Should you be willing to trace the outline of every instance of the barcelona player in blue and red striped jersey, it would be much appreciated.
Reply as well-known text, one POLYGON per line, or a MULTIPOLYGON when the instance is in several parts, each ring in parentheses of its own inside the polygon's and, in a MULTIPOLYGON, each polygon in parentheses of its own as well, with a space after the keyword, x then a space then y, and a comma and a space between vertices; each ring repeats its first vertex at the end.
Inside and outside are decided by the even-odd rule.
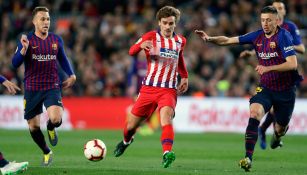
POLYGON ((250 100, 250 116, 245 135, 245 158, 239 161, 239 166, 248 172, 251 168, 254 149, 258 136, 258 128, 260 121, 267 112, 273 107, 276 114, 276 123, 274 127, 274 132, 271 143, 271 148, 276 148, 280 143, 280 138, 285 134, 294 108, 295 100, 295 88, 296 76, 292 76, 295 74, 297 67, 297 61, 291 36, 289 32, 283 29, 278 26, 278 13, 275 7, 267 6, 261 10, 261 21, 262 29, 241 36, 233 37, 218 36, 214 37, 210 37, 203 31, 196 30, 195 32, 204 40, 219 45, 244 44, 252 44, 256 52, 259 64, 255 69, 260 74, 260 86, 256 88, 256 93, 250 100))
MULTIPOLYGON (((290 21, 285 19, 286 14, 286 10, 284 2, 281 0, 274 0, 272 4, 272 6, 276 8, 278 12, 279 20, 278 24, 280 27, 285 29, 290 32, 290 33, 293 38, 293 40, 294 48, 297 53, 304 54, 305 52, 305 47, 303 43, 301 38, 300 33, 297 27, 294 23, 290 21)), ((274 112, 273 107, 267 114, 267 115, 263 123, 260 125, 258 130, 259 134, 260 142, 259 141, 261 149, 266 149, 267 144, 266 143, 266 134, 265 134, 267 129, 274 121, 274 112)), ((255 55, 254 49, 253 51, 244 50, 240 55, 240 57, 248 57, 250 56, 255 55)), ((280 142, 280 147, 282 146, 282 142, 280 142)))
POLYGON ((60 126, 62 122, 63 108, 61 93, 61 83, 58 74, 58 62, 69 77, 63 82, 63 88, 69 88, 74 84, 76 77, 64 51, 64 44, 61 38, 57 35, 49 32, 50 22, 49 10, 45 7, 36 7, 33 11, 33 19, 32 21, 35 27, 35 31, 21 37, 20 42, 18 45, 12 61, 13 67, 18 68, 23 62, 25 67, 25 73, 24 80, 25 92, 24 99, 25 111, 24 118, 28 121, 29 130, 33 139, 43 152, 44 154, 42 166, 48 166, 52 160, 52 152, 46 143, 42 132, 40 128, 40 115, 42 111, 43 104, 46 108, 49 119, 47 123, 48 136, 51 145, 55 146, 58 141, 57 133, 55 132, 55 128, 60 126))

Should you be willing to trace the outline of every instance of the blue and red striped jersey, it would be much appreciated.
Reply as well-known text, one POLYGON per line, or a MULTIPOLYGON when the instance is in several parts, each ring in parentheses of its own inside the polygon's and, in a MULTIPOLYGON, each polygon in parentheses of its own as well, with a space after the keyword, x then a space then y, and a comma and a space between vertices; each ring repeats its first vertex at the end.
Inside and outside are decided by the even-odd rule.
POLYGON ((294 45, 298 45, 302 44, 302 42, 301 38, 300 33, 297 27, 293 22, 286 20, 285 19, 283 23, 280 27, 284 28, 285 29, 290 32, 290 33, 293 38, 293 43, 294 45))
POLYGON ((52 33, 48 33, 48 37, 46 39, 42 39, 38 37, 32 32, 27 35, 29 41, 29 45, 25 56, 21 55, 20 51, 22 48, 22 44, 19 42, 15 53, 13 57, 12 63, 15 68, 17 68, 24 62, 25 67, 24 80, 24 85, 26 90, 36 91, 52 89, 60 88, 60 80, 58 74, 58 62, 68 76, 75 74, 74 73, 64 51, 64 44, 61 38, 57 35, 52 33))
MULTIPOLYGON (((262 29, 240 36, 239 35, 239 40, 240 44, 252 44, 255 50, 258 59, 259 65, 267 66, 278 65, 286 62, 286 58, 289 56, 295 55, 294 47, 292 41, 292 37, 289 32, 282 28, 278 27, 278 31, 274 35, 269 38, 266 37, 262 29)), ((283 71, 285 72, 270 71, 260 76, 260 85, 274 91, 281 91, 289 89, 293 87, 296 80, 294 76, 295 71, 283 71)))

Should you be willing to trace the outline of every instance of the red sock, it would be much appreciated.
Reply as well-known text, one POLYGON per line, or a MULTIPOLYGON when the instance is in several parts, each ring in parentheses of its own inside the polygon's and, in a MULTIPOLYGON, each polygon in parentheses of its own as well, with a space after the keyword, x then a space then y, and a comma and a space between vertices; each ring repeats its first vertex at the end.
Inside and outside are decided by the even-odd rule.
POLYGON ((168 124, 170 125, 166 125, 162 127, 161 141, 163 152, 164 153, 166 151, 171 151, 172 149, 173 142, 174 138, 174 133, 172 124, 168 124))
POLYGON ((136 131, 136 129, 128 130, 127 128, 127 124, 124 128, 124 141, 126 142, 130 142, 132 138, 136 131))

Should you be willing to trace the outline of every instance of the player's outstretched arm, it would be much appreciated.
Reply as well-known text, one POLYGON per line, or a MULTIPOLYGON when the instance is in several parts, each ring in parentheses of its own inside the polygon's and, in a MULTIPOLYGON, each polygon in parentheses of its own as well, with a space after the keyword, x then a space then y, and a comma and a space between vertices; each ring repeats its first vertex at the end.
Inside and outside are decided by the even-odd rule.
POLYGON ((204 31, 200 30, 195 30, 195 33, 199 35, 204 41, 213 43, 217 45, 224 46, 234 44, 238 44, 239 42, 239 38, 237 37, 232 37, 220 36, 216 36, 212 37, 205 33, 204 31))

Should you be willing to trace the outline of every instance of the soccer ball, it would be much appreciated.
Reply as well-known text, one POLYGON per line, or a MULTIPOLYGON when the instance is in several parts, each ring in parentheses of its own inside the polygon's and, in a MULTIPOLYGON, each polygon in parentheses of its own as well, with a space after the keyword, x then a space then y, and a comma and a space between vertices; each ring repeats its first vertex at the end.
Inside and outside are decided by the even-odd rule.
POLYGON ((84 154, 87 159, 91 161, 99 161, 105 158, 107 151, 106 144, 105 146, 104 142, 98 139, 94 139, 89 141, 84 145, 84 154))

